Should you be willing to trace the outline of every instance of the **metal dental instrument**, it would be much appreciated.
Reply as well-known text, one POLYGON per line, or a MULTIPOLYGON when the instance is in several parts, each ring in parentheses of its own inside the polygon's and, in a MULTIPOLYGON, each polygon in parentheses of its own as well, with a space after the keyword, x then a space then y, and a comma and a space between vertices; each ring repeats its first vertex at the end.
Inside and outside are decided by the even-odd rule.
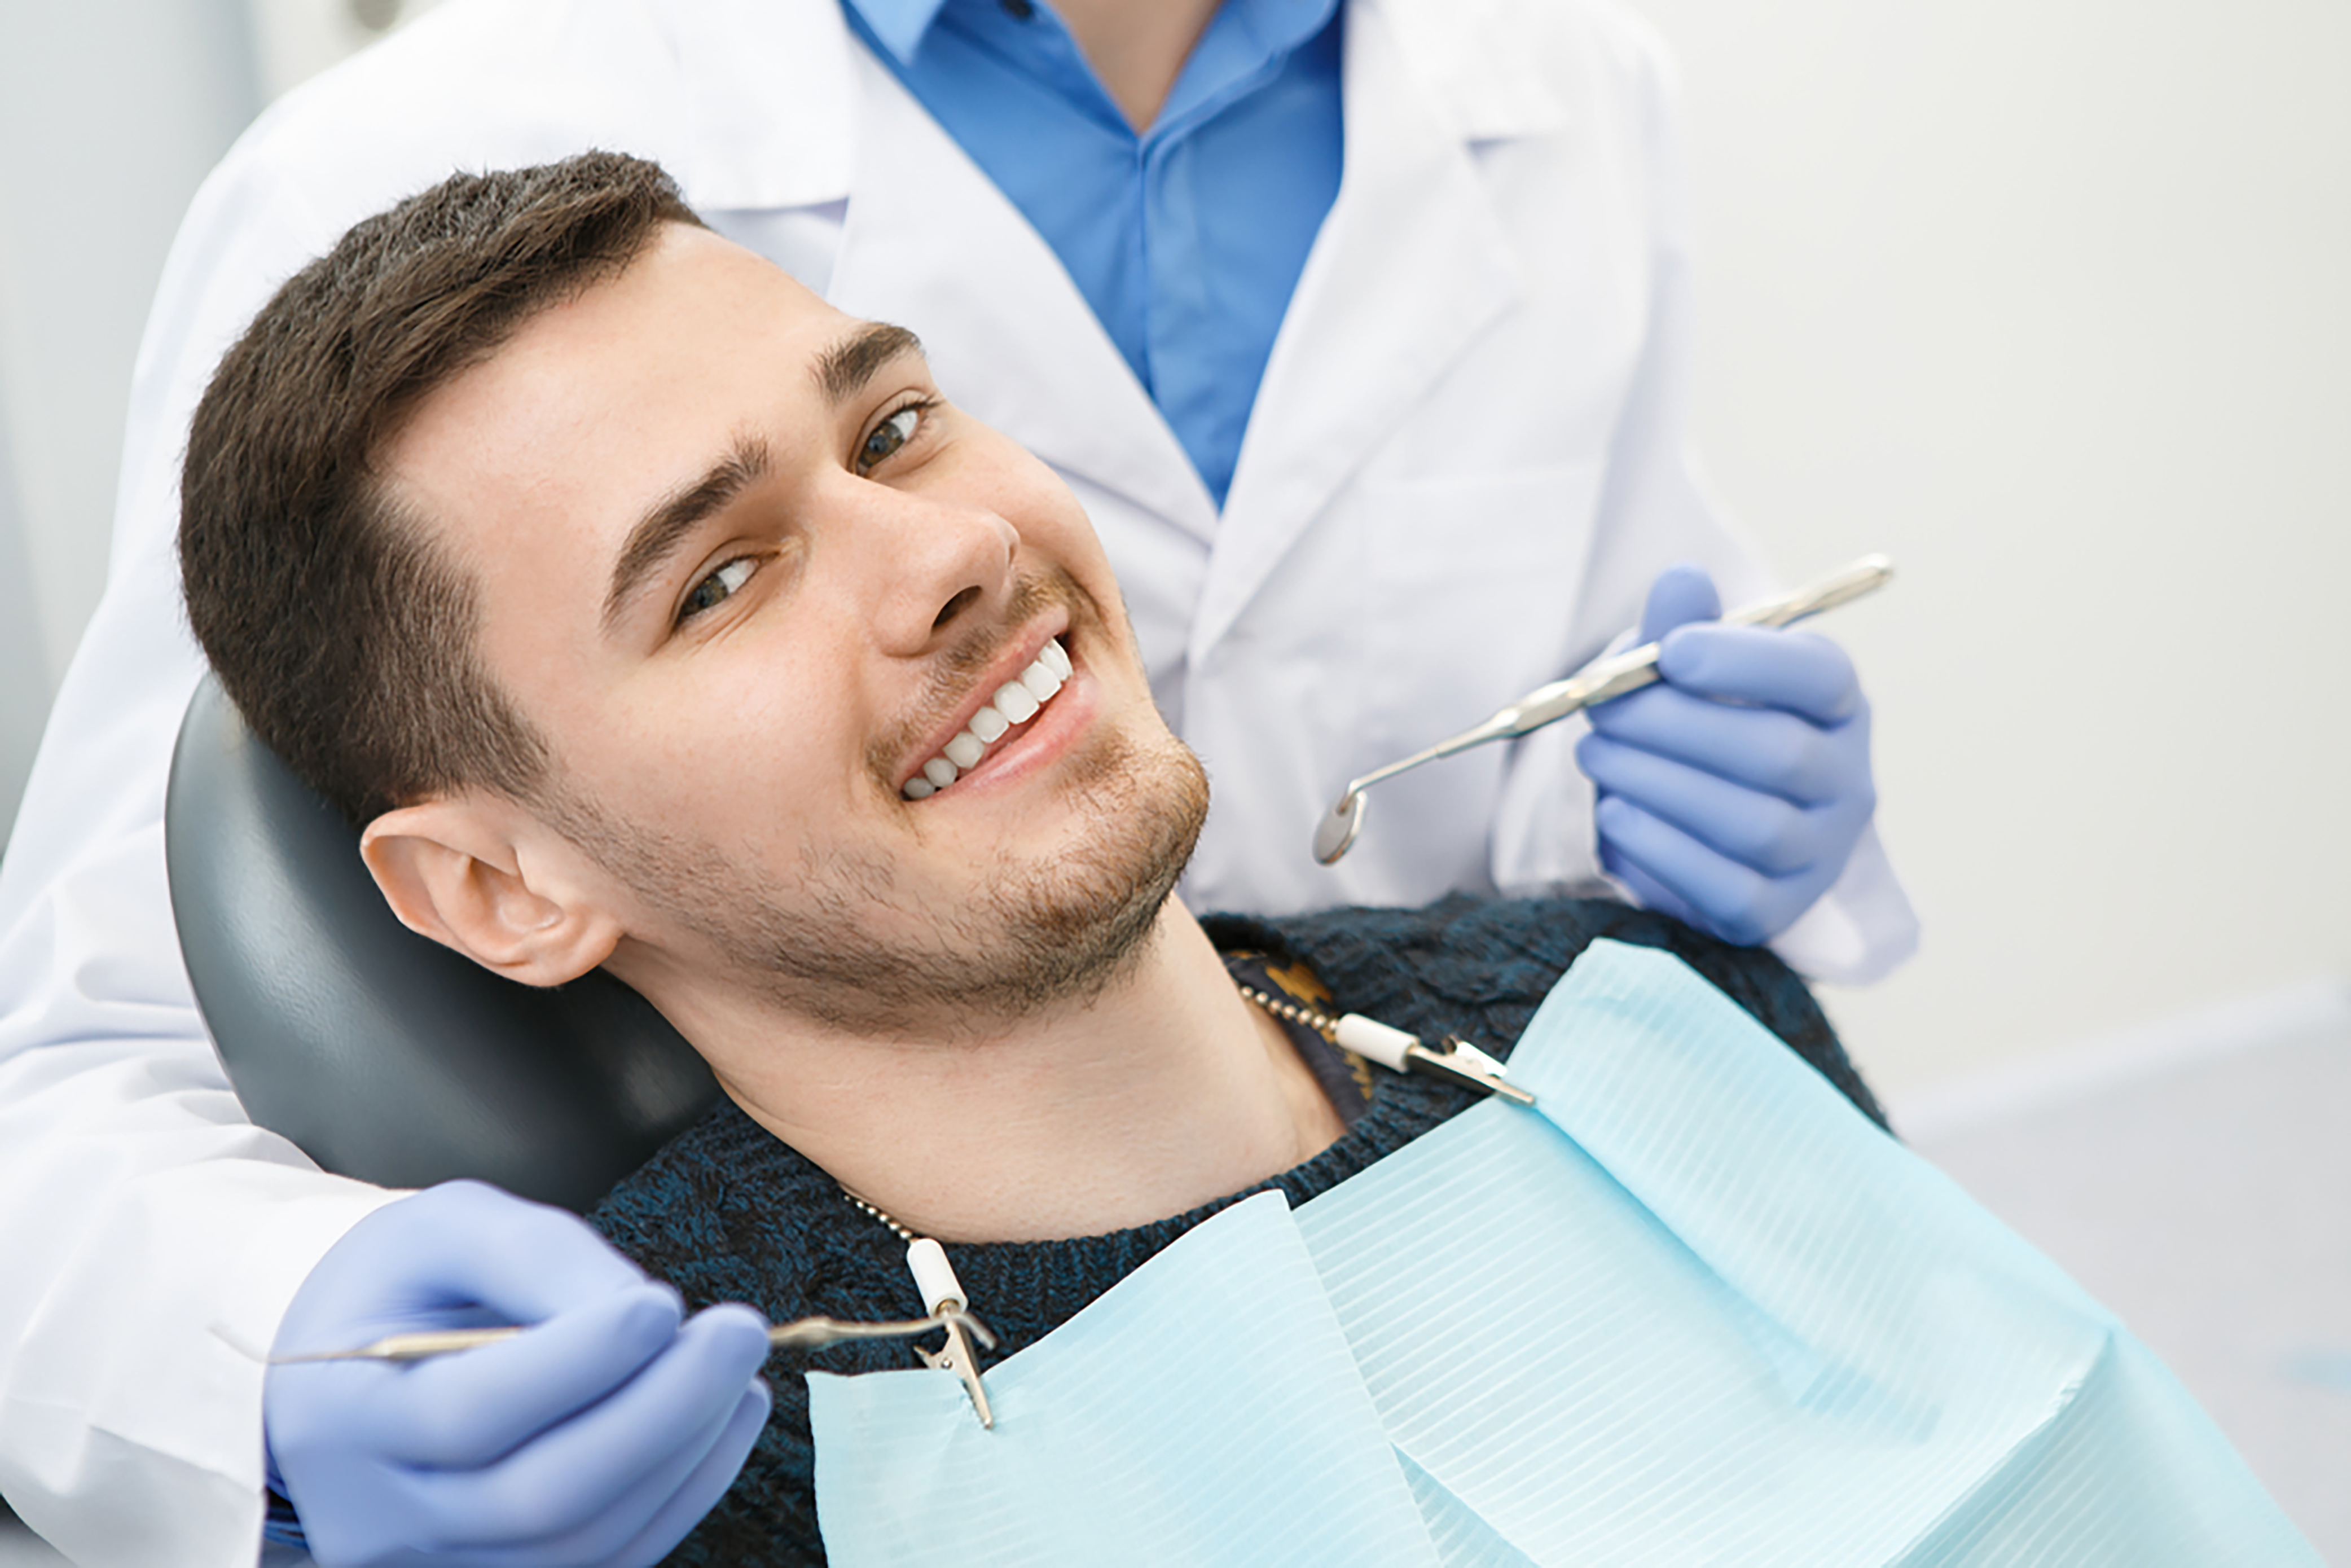
MULTIPOLYGON (((967 1333, 992 1350, 997 1339, 977 1319, 956 1304, 918 1320, 859 1322, 820 1316, 806 1317, 770 1327, 768 1337, 772 1347, 813 1350, 848 1341, 913 1336, 945 1328, 953 1341, 967 1333)), ((371 1360, 398 1363, 414 1362, 505 1341, 526 1331, 517 1325, 472 1329, 423 1332, 391 1335, 357 1349, 277 1358, 271 1365, 340 1360, 371 1360)))
MULTIPOLYGON (((1583 708, 1656 683, 1659 644, 1651 643, 1591 663, 1570 677, 1536 689, 1477 726, 1416 754, 1356 779, 1316 827, 1312 849, 1317 862, 1334 864, 1349 849, 1362 828, 1369 787, 1419 766, 1486 743, 1521 737, 1583 708)), ((1751 605, 1723 618, 1721 625, 1782 627, 1869 593, 1890 580, 1894 570, 1889 558, 1874 553, 1784 598, 1751 605)))

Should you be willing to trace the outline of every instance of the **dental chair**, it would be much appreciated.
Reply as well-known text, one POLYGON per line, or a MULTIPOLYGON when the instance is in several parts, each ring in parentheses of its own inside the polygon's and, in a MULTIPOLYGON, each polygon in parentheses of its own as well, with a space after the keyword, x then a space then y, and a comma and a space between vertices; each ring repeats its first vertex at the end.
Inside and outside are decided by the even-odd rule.
POLYGON ((202 1016, 231 1082, 253 1121, 288 1138, 328 1171, 400 1188, 468 1176, 581 1212, 713 1103, 719 1092, 706 1067, 670 1024, 634 991, 600 971, 559 988, 541 990, 505 980, 400 925, 373 885, 349 823, 255 737, 209 673, 184 716, 170 772, 165 827, 170 890, 183 956, 202 1016))

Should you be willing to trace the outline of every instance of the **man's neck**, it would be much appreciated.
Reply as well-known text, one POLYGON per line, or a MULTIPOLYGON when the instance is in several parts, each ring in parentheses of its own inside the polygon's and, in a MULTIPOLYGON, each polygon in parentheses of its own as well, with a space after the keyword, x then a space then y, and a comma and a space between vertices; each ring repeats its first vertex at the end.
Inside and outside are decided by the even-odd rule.
POLYGON ((1222 0, 1054 0, 1054 8, 1128 122, 1139 133, 1155 123, 1185 65, 1222 0))
POLYGON ((1171 898, 1137 961, 1097 998, 956 1038, 867 1039, 744 1016, 717 1030, 729 1039, 696 1039, 730 1094, 752 1118, 910 1229, 950 1240, 1029 1240, 1099 1234, 1168 1217, 1245 1187, 1311 1157, 1340 1135, 1339 1117, 1280 1029, 1239 996, 1218 955, 1190 915, 1171 898))

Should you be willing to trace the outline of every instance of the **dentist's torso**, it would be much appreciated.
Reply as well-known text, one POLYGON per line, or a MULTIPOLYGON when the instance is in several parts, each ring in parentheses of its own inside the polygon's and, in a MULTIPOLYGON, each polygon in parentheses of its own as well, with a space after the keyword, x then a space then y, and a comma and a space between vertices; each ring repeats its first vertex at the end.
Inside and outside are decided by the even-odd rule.
POLYGON ((1741 595, 1761 578, 1687 489, 1673 434, 1664 323, 1678 258, 1656 63, 1633 30, 1574 6, 1525 5, 1460 15, 1418 0, 1359 0, 1344 16, 1345 178, 1282 323, 1221 516, 1176 441, 1045 242, 884 69, 852 41, 854 175, 819 284, 842 309, 914 326, 949 396, 1052 462, 1085 501, 1120 572, 1163 709, 1208 765, 1219 799, 1186 886, 1196 904, 1284 911, 1344 902, 1420 904, 1446 893, 1593 876, 1582 831, 1590 795, 1562 745, 1475 754, 1393 787, 1377 830, 1338 869, 1316 866, 1306 851, 1313 822, 1350 777, 1461 727, 1570 667, 1634 620, 1647 576, 1672 559, 1704 559, 1741 595))

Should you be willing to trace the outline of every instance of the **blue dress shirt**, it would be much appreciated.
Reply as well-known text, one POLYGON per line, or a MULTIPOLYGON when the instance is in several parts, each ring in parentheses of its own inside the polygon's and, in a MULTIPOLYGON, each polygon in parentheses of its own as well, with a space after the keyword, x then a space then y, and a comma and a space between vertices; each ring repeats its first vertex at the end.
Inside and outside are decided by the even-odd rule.
POLYGON ((1339 0, 1225 0, 1185 65, 1154 125, 1138 136, 1045 0, 844 0, 852 26, 1050 246, 1222 507, 1268 357, 1309 251, 1339 188, 1343 153, 1339 0))

